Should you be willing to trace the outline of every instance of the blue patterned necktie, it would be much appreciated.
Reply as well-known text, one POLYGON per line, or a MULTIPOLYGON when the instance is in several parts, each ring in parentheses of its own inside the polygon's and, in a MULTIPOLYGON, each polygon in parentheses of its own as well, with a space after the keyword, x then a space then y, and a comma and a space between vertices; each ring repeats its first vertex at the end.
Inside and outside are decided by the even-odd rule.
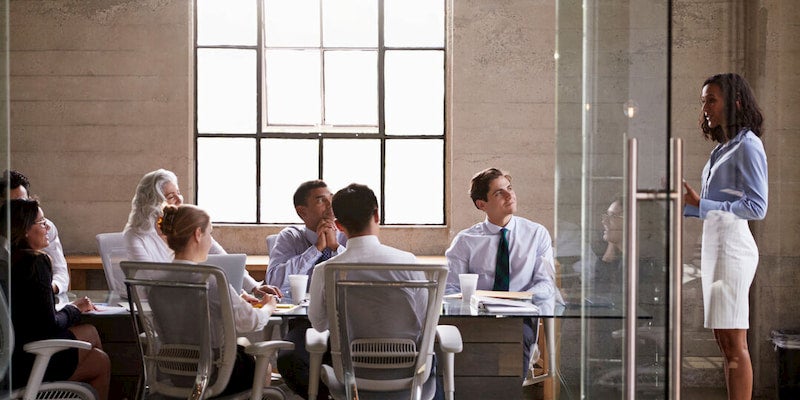
POLYGON ((331 249, 326 247, 322 251, 322 255, 316 260, 315 265, 320 263, 326 261, 332 257, 332 251, 331 249))
POLYGON ((500 230, 501 236, 497 252, 495 277, 494 281, 493 290, 498 291, 509 291, 509 286, 510 275, 509 268, 509 245, 507 235, 508 230, 505 227, 500 230))

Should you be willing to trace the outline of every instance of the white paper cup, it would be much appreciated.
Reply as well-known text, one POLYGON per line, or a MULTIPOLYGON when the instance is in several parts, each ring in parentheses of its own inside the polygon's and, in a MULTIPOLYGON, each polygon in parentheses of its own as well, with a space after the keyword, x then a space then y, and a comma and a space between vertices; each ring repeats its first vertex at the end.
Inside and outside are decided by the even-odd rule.
POLYGON ((292 300, 293 304, 299 304, 305 299, 306 295, 306 291, 308 280, 308 275, 289 275, 290 291, 292 292, 290 293, 292 300))
POLYGON ((479 275, 477 274, 459 274, 459 281, 461 289, 462 297, 462 302, 465 304, 470 304, 471 297, 475 294, 479 275))

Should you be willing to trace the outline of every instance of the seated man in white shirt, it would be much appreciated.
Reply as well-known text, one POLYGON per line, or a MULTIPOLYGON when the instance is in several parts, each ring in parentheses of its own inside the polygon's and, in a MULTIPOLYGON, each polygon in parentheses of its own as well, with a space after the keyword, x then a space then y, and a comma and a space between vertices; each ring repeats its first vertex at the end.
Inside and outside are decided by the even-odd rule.
MULTIPOLYGON (((44 219, 49 227, 47 235, 50 244, 43 250, 51 257, 53 271, 52 288, 54 294, 65 293, 69 287, 70 278, 67 264, 56 226, 48 219, 44 219)), ((27 177, 15 170, 9 170, 4 178, 8 185, 8 196, 4 196, 3 201, 14 199, 28 199, 30 183, 27 177)), ((6 185, 4 181, 1 185, 5 188, 6 185)))
MULTIPOLYGON (((474 205, 486 214, 486 220, 458 233, 445 254, 449 267, 447 293, 460 293, 459 274, 472 273, 479 275, 477 289, 482 290, 533 292, 533 302, 539 304, 554 301, 556 294, 553 265, 552 240, 546 228, 539 224, 513 214, 517 211, 516 195, 512 187, 511 176, 496 168, 489 168, 476 174, 471 180, 470 195, 474 205)), ((525 319, 523 371, 527 371, 531 347, 535 343, 537 320, 525 319)))
MULTIPOLYGON (((319 331, 326 331, 329 326, 325 293, 325 269, 327 265, 339 263, 363 263, 412 264, 416 263, 416 257, 411 253, 381 244, 379 239, 380 219, 377 199, 373 191, 367 186, 353 183, 340 190, 333 196, 332 205, 336 218, 336 225, 347 237, 347 249, 342 253, 314 267, 314 272, 311 277, 310 298, 308 317, 313 328, 319 331)), ((413 337, 418 336, 422 328, 419 316, 424 315, 427 299, 407 295, 402 301, 408 301, 412 308, 419 311, 413 315, 383 315, 374 313, 370 304, 386 301, 386 298, 360 298, 363 307, 358 312, 359 317, 350 318, 351 323, 359 325, 351 327, 356 331, 374 330, 379 335, 379 326, 383 329, 400 329, 406 336, 413 337)), ((402 271, 388 272, 359 272, 371 280, 401 280, 414 279, 425 280, 424 274, 418 272, 402 271)), ((437 381, 436 399, 444 398, 441 383, 437 381)), ((322 362, 331 362, 326 354, 322 362)))

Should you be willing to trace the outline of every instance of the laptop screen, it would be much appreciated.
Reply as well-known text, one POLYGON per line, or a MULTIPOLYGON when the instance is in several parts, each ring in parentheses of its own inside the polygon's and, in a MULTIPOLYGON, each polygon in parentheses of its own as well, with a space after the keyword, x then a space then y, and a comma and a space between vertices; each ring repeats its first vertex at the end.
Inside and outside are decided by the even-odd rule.
POLYGON ((246 254, 213 254, 208 256, 208 259, 203 264, 213 265, 223 269, 229 284, 239 293, 242 289, 243 279, 245 271, 246 259, 246 254))

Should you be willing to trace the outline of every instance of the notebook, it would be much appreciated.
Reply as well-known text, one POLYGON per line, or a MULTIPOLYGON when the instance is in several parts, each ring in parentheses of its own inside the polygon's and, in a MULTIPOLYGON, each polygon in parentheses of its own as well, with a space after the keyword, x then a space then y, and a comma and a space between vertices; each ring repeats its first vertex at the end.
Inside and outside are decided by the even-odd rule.
POLYGON ((237 292, 241 292, 246 263, 247 254, 213 254, 208 256, 207 260, 203 264, 211 265, 219 267, 223 270, 229 283, 237 292))

